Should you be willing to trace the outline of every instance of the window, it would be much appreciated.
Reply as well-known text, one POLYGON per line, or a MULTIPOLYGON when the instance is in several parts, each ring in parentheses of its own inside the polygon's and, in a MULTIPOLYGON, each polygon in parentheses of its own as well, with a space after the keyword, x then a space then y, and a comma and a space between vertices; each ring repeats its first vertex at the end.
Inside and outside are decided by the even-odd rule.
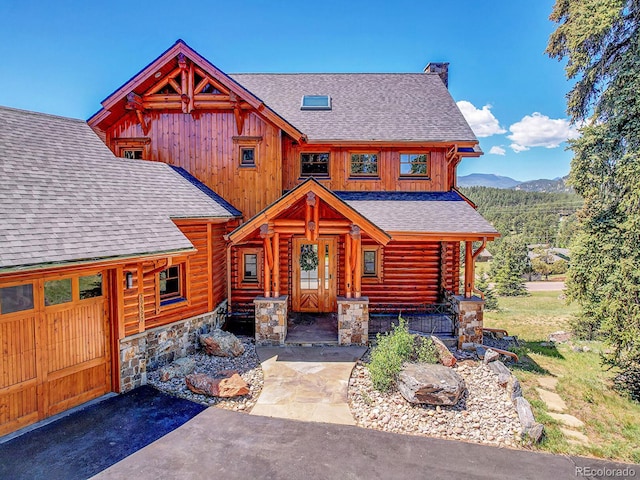
POLYGON ((428 176, 428 166, 429 154, 400 154, 400 176, 428 176))
POLYGON ((371 280, 380 281, 382 278, 382 251, 380 246, 364 246, 362 249, 362 276, 364 280, 371 280))
POLYGON ((329 176, 329 153, 301 153, 301 176, 329 176))
POLYGON ((184 269, 182 264, 169 267, 159 273, 159 289, 160 305, 166 305, 185 300, 184 295, 184 269))
POLYGON ((79 279, 79 298, 80 300, 103 296, 102 295, 102 274, 95 274, 97 275, 81 276, 79 279))
POLYGON ((45 306, 51 306, 69 302, 71 302, 73 298, 72 293, 72 278, 67 278, 67 279, 44 281, 44 296, 45 306))
POLYGON ((351 154, 351 161, 350 174, 353 176, 378 176, 378 154, 372 153, 360 153, 356 154, 351 154))
POLYGON ((26 310, 30 310, 34 308, 33 284, 26 284, 24 285, 20 285, 0 288, 0 314, 7 314, 26 310))
POLYGON ((243 256, 243 282, 250 283, 258 283, 258 257, 257 253, 245 253, 243 256))
POLYGON ((143 150, 141 149, 124 149, 120 151, 123 158, 132 159, 143 159, 143 150))
POLYGON ((113 139, 113 149, 116 156, 128 159, 149 159, 149 153, 150 139, 146 137, 137 137, 135 138, 117 138, 113 139))
POLYGON ((303 95, 301 103, 301 110, 331 110, 332 107, 331 98, 329 95, 303 95))
POLYGON ((255 167, 255 147, 240 147, 240 166, 248 166, 255 167))
POLYGON ((239 249, 237 258, 239 263, 238 267, 239 269, 237 280, 237 287, 240 288, 254 289, 261 288, 262 282, 263 284, 262 273, 263 252, 262 248, 245 248, 247 247, 239 249))

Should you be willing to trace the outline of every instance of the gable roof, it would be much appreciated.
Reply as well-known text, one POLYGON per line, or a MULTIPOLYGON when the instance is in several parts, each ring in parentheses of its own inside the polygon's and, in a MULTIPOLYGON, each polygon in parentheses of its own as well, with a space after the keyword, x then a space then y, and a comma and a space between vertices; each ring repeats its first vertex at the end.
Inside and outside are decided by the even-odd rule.
POLYGON ((126 96, 130 93, 142 94, 177 66, 177 55, 183 54, 213 78, 221 83, 240 98, 250 104, 253 108, 296 140, 301 140, 304 135, 274 111, 266 106, 263 102, 245 88, 215 66, 186 44, 183 40, 179 39, 168 49, 101 102, 104 107, 88 120, 89 125, 100 128, 104 130, 105 125, 111 125, 126 112, 124 105, 126 96), (157 72, 161 74, 156 77, 157 72))
POLYGON ((372 238, 385 246, 391 239, 389 235, 363 215, 343 201, 331 191, 311 177, 291 190, 243 224, 229 234, 228 239, 233 243, 238 243, 266 223, 276 218, 292 206, 310 192, 314 193, 323 201, 358 226, 372 238))
POLYGON ((333 192, 346 203, 391 235, 395 240, 407 235, 429 236, 439 238, 480 238, 494 239, 501 234, 488 222, 456 191, 444 192, 357 192, 337 191, 333 192))
POLYGON ((0 270, 33 268, 51 264, 194 250, 193 246, 171 219, 176 218, 232 218, 240 214, 211 191, 207 192, 164 163, 120 159, 115 157, 84 121, 0 107, 0 270))
POLYGON ((377 141, 477 143, 477 139, 438 74, 432 73, 387 74, 230 74, 229 76, 241 84, 308 137, 309 144, 315 141, 377 141), (302 95, 330 95, 332 103, 331 110, 300 110, 302 95))

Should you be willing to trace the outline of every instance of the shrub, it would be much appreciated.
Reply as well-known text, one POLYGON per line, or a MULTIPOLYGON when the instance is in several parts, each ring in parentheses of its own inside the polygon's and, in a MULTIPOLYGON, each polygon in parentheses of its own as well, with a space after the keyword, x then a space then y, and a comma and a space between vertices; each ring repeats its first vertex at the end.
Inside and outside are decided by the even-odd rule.
POLYGON ((369 370, 374 387, 381 391, 387 391, 392 387, 396 380, 404 362, 413 361, 436 363, 438 358, 437 351, 431 339, 422 337, 409 333, 406 321, 399 315, 399 324, 392 326, 392 330, 384 335, 378 334, 376 338, 376 346, 372 349, 369 370))

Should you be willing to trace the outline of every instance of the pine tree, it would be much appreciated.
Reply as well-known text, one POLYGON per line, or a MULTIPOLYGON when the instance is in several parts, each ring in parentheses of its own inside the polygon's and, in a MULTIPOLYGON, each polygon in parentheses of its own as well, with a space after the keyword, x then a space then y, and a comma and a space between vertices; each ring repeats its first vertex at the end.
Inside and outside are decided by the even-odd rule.
POLYGON ((526 271, 528 263, 527 248, 522 237, 519 235, 505 237, 495 257, 490 275, 495 285, 496 293, 503 296, 523 296, 527 294, 523 276, 526 271))
MULTIPOLYGON (((568 97, 568 112, 574 121, 582 124, 581 137, 571 142, 574 157, 571 168, 570 181, 576 192, 584 198, 584 206, 578 214, 577 232, 572 243, 572 254, 567 286, 570 299, 577 301, 582 307, 581 321, 585 331, 598 330, 612 346, 613 353, 606 357, 606 363, 620 367, 624 373, 639 371, 640 345, 640 94, 640 0, 556 0, 551 19, 559 24, 550 38, 546 52, 552 57, 567 60, 566 76, 576 82, 568 97)), ((640 386, 635 383, 635 396, 639 394, 640 386)), ((633 391, 633 382, 627 382, 633 391)))
POLYGON ((476 288, 483 293, 485 303, 484 308, 488 311, 498 311, 499 307, 498 300, 493 289, 489 285, 487 277, 485 274, 481 274, 477 277, 476 284, 476 288))

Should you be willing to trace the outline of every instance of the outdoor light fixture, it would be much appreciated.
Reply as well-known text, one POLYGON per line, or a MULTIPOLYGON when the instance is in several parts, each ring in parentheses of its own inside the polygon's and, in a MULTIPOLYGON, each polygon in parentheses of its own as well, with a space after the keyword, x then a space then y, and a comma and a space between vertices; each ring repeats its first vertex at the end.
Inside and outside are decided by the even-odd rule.
POLYGON ((130 289, 133 288, 133 273, 131 272, 127 272, 126 275, 126 289, 130 289))

